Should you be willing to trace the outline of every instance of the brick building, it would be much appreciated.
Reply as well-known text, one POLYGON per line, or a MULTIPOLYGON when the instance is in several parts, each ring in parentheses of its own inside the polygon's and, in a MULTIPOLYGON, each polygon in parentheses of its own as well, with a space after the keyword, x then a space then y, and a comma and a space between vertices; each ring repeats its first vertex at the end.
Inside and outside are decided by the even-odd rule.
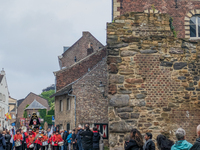
MULTIPOLYGON (((17 109, 16 126, 18 129, 20 126, 20 119, 24 118, 23 117, 23 114, 25 110, 27 105, 33 104, 34 101, 38 101, 36 102, 39 103, 49 110, 50 108, 48 104, 48 101, 47 100, 43 98, 38 95, 35 94, 31 92, 32 93, 30 93, 23 99, 17 101, 17 107, 18 105, 17 109)), ((29 109, 30 110, 26 110, 31 113, 32 111, 33 113, 33 111, 37 113, 38 109, 31 110, 29 109)))
POLYGON ((142 12, 145 10, 149 11, 152 7, 152 11, 154 10, 158 10, 158 12, 162 13, 166 13, 170 15, 173 19, 173 24, 175 28, 175 29, 178 33, 178 37, 181 38, 187 38, 196 39, 200 38, 200 32, 198 28, 198 20, 200 12, 200 1, 198 0, 113 0, 113 18, 131 12, 142 12))
POLYGON ((98 50, 104 46, 89 32, 83 32, 82 35, 82 37, 70 47, 64 47, 64 53, 60 56, 58 57, 59 61, 60 69, 65 68, 67 68, 84 58, 90 54, 97 51, 98 50))
MULTIPOLYGON (((76 62, 72 62, 76 64, 74 64, 68 67, 53 73, 56 75, 56 93, 51 96, 55 96, 55 124, 61 128, 69 130, 74 128, 81 124, 89 123, 92 126, 97 125, 100 130, 104 133, 104 137, 107 138, 108 122, 108 102, 105 93, 107 93, 107 75, 106 52, 106 48, 100 43, 88 32, 84 32, 83 37, 86 33, 95 41, 91 41, 91 39, 85 38, 81 40, 85 45, 89 45, 93 44, 94 50, 92 53, 88 53, 88 48, 82 49, 81 43, 79 43, 80 47, 72 47, 71 50, 67 54, 73 58, 74 54, 73 50, 77 53, 83 53, 80 60, 76 62), (100 85, 104 85, 104 92, 100 91, 100 85), (99 45, 95 48, 96 43, 99 45), (101 80, 102 84, 99 84, 101 80)), ((62 61, 67 63, 65 64, 70 64, 66 58, 62 61)))
MULTIPOLYGON (((196 138, 196 128, 200 121, 200 62, 200 43, 196 41, 192 41, 188 39, 176 38, 170 29, 169 23, 170 15, 166 13, 160 13, 152 8, 143 12, 131 12, 116 18, 113 22, 107 24, 107 48, 108 54, 107 59, 107 63, 110 69, 108 81, 109 87, 108 91, 109 103, 108 111, 109 125, 109 141, 111 150, 120 150, 124 149, 124 139, 130 135, 131 128, 137 128, 143 135, 147 132, 152 132, 154 142, 158 134, 163 134, 176 142, 175 132, 180 126, 186 130, 186 138, 189 142, 194 143, 196 138)), ((143 6, 143 0, 140 5, 134 1, 129 1, 130 6, 139 8, 143 6)), ((188 1, 192 4, 200 2, 188 1)), ((167 5, 175 4, 169 1, 167 5)), ((179 3, 186 1, 179 1, 178 6, 181 7, 179 3)), ((124 0, 123 3, 128 2, 124 0)))

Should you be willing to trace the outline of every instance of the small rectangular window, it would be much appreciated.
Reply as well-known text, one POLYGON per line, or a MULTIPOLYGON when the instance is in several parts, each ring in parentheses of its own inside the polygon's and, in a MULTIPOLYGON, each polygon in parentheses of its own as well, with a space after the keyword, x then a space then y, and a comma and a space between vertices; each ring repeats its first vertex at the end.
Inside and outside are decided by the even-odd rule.
POLYGON ((63 111, 63 102, 64 101, 60 100, 60 111, 63 111))
POLYGON ((71 103, 69 97, 67 100, 67 110, 70 110, 71 108, 71 103))
POLYGON ((71 130, 70 129, 70 123, 67 123, 67 131, 71 130))

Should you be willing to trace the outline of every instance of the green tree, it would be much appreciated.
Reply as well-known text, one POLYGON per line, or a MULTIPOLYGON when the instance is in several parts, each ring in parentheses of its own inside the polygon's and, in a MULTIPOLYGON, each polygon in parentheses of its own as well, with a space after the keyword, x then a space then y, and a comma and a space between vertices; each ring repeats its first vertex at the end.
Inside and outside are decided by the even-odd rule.
POLYGON ((27 111, 25 110, 29 105, 26 105, 26 106, 24 110, 23 117, 26 118, 28 117, 27 111))
POLYGON ((54 106, 54 101, 55 101, 54 97, 52 98, 49 97, 55 93, 55 90, 48 90, 50 91, 46 91, 42 92, 40 96, 43 97, 43 98, 48 100, 48 103, 51 108, 54 106))

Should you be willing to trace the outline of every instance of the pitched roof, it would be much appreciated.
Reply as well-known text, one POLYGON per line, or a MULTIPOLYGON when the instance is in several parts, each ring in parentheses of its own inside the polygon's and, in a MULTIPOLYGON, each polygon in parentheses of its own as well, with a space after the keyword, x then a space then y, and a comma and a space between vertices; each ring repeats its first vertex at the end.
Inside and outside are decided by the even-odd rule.
POLYGON ((4 76, 5 75, 0 75, 0 84, 2 80, 4 76))
POLYGON ((26 109, 26 110, 31 109, 48 109, 37 101, 35 100, 34 100, 26 109))
POLYGON ((22 102, 26 99, 19 99, 21 100, 17 100, 17 108, 22 102))

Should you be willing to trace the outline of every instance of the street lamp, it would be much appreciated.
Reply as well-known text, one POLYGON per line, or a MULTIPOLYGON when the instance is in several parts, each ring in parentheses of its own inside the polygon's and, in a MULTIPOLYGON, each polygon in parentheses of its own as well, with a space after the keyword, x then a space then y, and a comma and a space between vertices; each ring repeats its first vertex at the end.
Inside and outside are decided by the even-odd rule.
POLYGON ((107 96, 105 96, 105 85, 102 84, 102 81, 100 81, 99 89, 102 94, 104 98, 107 98, 107 96))

